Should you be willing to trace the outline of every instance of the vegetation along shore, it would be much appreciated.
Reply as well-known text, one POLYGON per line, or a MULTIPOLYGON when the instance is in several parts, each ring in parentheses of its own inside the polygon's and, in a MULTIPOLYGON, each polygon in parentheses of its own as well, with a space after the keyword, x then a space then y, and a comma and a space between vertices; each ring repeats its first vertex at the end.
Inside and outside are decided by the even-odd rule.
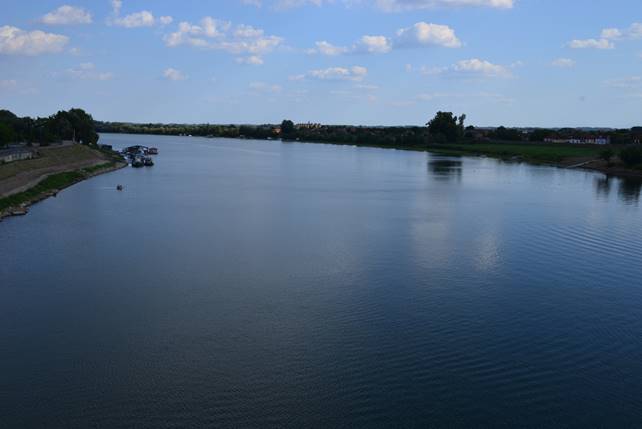
POLYGON ((12 215, 26 214, 28 206, 45 198, 56 195, 60 190, 93 176, 112 171, 127 165, 120 156, 109 148, 97 145, 99 137, 95 130, 95 124, 92 117, 80 109, 73 109, 67 112, 62 111, 47 118, 20 118, 8 111, 0 111, 0 219, 12 215))
POLYGON ((336 144, 427 151, 448 155, 482 155, 511 160, 597 170, 609 175, 642 177, 642 127, 627 129, 611 129, 479 128, 465 125, 466 115, 456 116, 449 112, 439 112, 424 126, 369 127, 307 123, 296 124, 288 119, 278 124, 252 125, 223 125, 139 124, 96 121, 82 109, 70 109, 45 118, 21 118, 6 110, 0 110, 0 218, 13 214, 25 214, 28 206, 49 196, 56 195, 59 190, 92 176, 127 166, 123 158, 108 147, 98 145, 99 133, 121 133, 264 139, 336 144))
POLYGON ((565 167, 587 168, 618 176, 642 177, 642 127, 627 129, 583 128, 562 128, 558 129, 489 127, 481 128, 465 125, 466 115, 456 116, 449 112, 439 112, 424 126, 406 126, 384 127, 340 125, 325 125, 314 123, 295 124, 288 119, 279 124, 250 125, 176 124, 139 124, 115 122, 96 122, 96 128, 98 132, 167 135, 187 135, 207 137, 246 138, 259 139, 282 139, 286 141, 316 142, 323 143, 428 151, 450 155, 478 155, 565 167))

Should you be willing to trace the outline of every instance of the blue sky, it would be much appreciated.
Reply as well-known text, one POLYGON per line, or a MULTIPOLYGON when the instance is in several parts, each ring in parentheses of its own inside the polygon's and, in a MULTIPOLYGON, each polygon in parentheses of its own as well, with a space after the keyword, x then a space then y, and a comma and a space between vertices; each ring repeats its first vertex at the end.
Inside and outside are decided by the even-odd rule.
POLYGON ((638 0, 298 0, 128 0, 24 1, 4 0, 0 20, 0 106, 21 115, 44 116, 63 108, 82 107, 101 120, 144 122, 274 123, 284 119, 340 124, 389 125, 422 124, 439 109, 467 114, 469 123, 481 126, 596 126, 629 127, 642 124, 642 7, 638 0))

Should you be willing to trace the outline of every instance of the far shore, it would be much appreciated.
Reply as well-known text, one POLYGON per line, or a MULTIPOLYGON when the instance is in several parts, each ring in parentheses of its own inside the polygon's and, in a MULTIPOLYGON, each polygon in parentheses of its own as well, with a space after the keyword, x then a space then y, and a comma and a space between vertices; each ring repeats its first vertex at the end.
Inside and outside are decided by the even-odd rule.
MULTIPOLYGON (((229 136, 193 136, 205 138, 220 138, 265 140, 317 144, 326 144, 337 145, 427 152, 449 156, 486 156, 492 158, 515 162, 525 162, 536 165, 546 165, 561 168, 579 169, 599 172, 609 176, 627 178, 642 179, 642 170, 628 167, 616 160, 610 164, 600 158, 600 152, 605 149, 612 149, 617 152, 623 145, 570 144, 556 143, 499 141, 495 140, 480 142, 448 143, 427 145, 414 145, 353 143, 292 139, 271 139, 253 137, 249 138, 229 136)), ((181 137, 180 134, 133 133, 132 135, 175 136, 181 137)), ((128 134, 126 133, 101 131, 101 134, 128 134)), ((183 134, 182 137, 191 137, 183 134)))

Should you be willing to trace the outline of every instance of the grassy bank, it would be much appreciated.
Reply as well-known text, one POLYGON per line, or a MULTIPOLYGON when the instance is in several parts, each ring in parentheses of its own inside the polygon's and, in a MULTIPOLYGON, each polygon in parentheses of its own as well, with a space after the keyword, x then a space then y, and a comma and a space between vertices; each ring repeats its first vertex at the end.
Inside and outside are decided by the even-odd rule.
POLYGON ((39 156, 30 160, 21 161, 0 165, 0 181, 17 175, 27 171, 41 170, 52 168, 66 164, 75 164, 88 163, 100 161, 101 152, 83 145, 73 145, 60 147, 55 146, 39 148, 38 150, 39 156))
POLYGON ((81 181, 93 176, 120 168, 127 164, 110 161, 102 164, 73 171, 58 173, 47 177, 33 187, 24 192, 16 194, 0 199, 0 218, 7 214, 13 208, 28 206, 45 198, 61 190, 81 181))
POLYGON ((492 142, 488 143, 450 144, 430 145, 427 150, 446 155, 485 155, 500 158, 519 158, 525 161, 540 163, 565 164, 583 160, 597 159, 604 148, 599 146, 577 145, 565 145, 557 144, 553 145, 541 144, 532 144, 500 143, 492 142))

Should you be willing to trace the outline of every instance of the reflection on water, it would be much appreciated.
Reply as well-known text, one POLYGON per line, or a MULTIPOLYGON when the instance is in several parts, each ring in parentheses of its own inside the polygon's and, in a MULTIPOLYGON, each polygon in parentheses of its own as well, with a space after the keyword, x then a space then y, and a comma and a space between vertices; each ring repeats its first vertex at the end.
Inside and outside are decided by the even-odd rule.
POLYGON ((636 204, 639 202, 642 185, 642 181, 635 179, 621 179, 618 192, 620 199, 624 202, 628 204, 636 204))
POLYGON ((642 205, 638 204, 641 184, 593 173, 477 158, 454 158, 414 152, 309 144, 156 136, 103 135, 100 140, 117 148, 139 144, 161 149, 154 168, 121 170, 84 181, 33 207, 28 217, 0 222, 0 427, 126 428, 229 427, 408 427, 459 428, 640 427, 642 379, 642 205))
POLYGON ((603 177, 596 177, 594 182, 596 195, 599 198, 603 199, 607 199, 610 195, 612 187, 612 180, 610 176, 605 176, 603 177))
POLYGON ((600 199, 608 200, 613 190, 615 184, 617 184, 618 200, 627 205, 635 205, 639 202, 642 191, 642 180, 631 178, 616 178, 609 176, 605 176, 601 177, 596 177, 594 181, 595 196, 600 199))
POLYGON ((428 170, 436 180, 452 181, 450 180, 458 181, 462 181, 463 163, 461 160, 451 159, 436 159, 428 161, 428 170))

